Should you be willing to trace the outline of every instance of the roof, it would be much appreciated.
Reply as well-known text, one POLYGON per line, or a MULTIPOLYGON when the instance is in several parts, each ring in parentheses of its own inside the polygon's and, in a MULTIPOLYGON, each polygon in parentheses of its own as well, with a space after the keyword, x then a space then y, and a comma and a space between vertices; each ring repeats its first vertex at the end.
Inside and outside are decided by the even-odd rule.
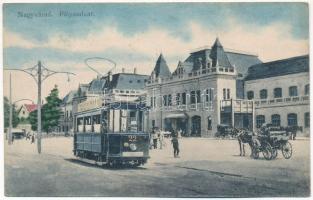
POLYGON ((136 90, 140 90, 144 89, 146 81, 148 80, 149 76, 145 75, 128 73, 118 73, 113 75, 112 76, 112 81, 106 83, 106 87, 109 89, 123 89, 136 90))
POLYGON ((162 54, 159 55, 161 56, 159 56, 153 71, 154 74, 155 72, 155 76, 156 78, 159 77, 167 77, 171 76, 171 73, 167 64, 162 54))
POLYGON ((33 112, 33 111, 37 110, 37 104, 24 104, 24 106, 29 113, 33 112))
POLYGON ((299 56, 286 59, 279 60, 265 63, 257 64, 250 67, 248 71, 248 75, 246 76, 245 80, 250 80, 261 79, 271 77, 280 76, 304 72, 309 72, 309 55, 305 55, 303 56, 299 56))
POLYGON ((106 78, 102 77, 103 78, 99 78, 92 80, 89 84, 88 91, 95 92, 100 92, 104 90, 104 87, 106 82, 106 78))
POLYGON ((218 38, 216 38, 216 40, 214 44, 211 49, 210 55, 209 55, 212 60, 212 66, 232 67, 231 63, 230 63, 226 54, 218 38))
MULTIPOLYGON (((263 62, 255 55, 242 53, 227 51, 225 53, 231 65, 236 69, 237 73, 243 74, 244 77, 247 73, 250 66, 261 63, 263 62)), ((211 53, 211 49, 203 49, 201 50, 196 52, 192 52, 188 58, 183 62, 186 63, 193 63, 199 58, 201 58, 203 60, 207 59, 208 57, 211 53)), ((221 65, 220 62, 219 65, 221 65)))
POLYGON ((74 97, 76 93, 77 92, 73 90, 71 91, 64 97, 62 101, 63 103, 67 103, 71 102, 74 97))

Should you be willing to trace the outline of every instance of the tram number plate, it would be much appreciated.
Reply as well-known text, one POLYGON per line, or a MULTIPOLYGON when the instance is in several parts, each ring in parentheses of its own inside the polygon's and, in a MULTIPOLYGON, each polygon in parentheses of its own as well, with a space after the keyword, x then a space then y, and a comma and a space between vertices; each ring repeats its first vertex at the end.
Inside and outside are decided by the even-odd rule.
POLYGON ((137 157, 142 156, 145 154, 142 152, 123 152, 122 156, 123 155, 125 157, 137 157))

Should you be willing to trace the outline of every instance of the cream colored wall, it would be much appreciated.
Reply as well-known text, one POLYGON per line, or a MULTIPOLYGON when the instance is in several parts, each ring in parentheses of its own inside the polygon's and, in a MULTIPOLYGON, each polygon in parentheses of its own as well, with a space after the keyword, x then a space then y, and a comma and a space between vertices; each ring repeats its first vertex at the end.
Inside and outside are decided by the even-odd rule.
POLYGON ((273 77, 262 79, 247 81, 245 81, 245 98, 246 96, 248 91, 254 91, 254 97, 255 99, 259 99, 259 91, 263 89, 267 89, 268 91, 268 99, 272 99, 274 98, 274 94, 273 90, 278 87, 282 88, 282 97, 288 97, 289 95, 289 87, 292 86, 297 86, 298 88, 298 95, 301 96, 305 95, 304 90, 305 92, 305 85, 310 83, 309 82, 309 73, 296 73, 298 74, 294 74, 282 76, 273 77))

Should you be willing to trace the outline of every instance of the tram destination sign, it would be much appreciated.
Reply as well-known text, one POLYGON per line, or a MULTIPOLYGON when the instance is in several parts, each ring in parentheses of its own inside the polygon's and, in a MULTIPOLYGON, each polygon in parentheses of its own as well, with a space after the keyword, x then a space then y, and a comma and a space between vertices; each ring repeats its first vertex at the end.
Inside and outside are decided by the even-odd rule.
POLYGON ((99 108, 102 106, 102 98, 98 97, 96 98, 92 98, 88 99, 85 101, 78 104, 78 112, 81 112, 90 110, 94 109, 99 108))

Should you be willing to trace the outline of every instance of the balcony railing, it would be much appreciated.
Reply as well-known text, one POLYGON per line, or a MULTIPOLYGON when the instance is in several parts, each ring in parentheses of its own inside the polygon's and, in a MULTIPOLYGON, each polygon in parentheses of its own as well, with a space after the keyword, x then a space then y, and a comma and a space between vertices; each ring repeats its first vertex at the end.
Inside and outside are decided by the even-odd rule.
POLYGON ((197 103, 181 105, 172 105, 168 106, 156 107, 152 108, 152 110, 156 110, 171 111, 188 111, 209 110, 213 108, 213 102, 203 102, 201 103, 197 103))
POLYGON ((157 84, 170 82, 179 80, 184 79, 191 79, 195 77, 204 76, 207 74, 224 74, 235 75, 236 73, 235 69, 234 68, 216 67, 212 67, 210 68, 197 70, 187 74, 182 74, 174 75, 168 78, 162 78, 164 79, 158 78, 153 80, 149 80, 147 83, 148 85, 153 84, 157 84))
POLYGON ((253 111, 253 101, 249 100, 235 99, 232 99, 228 100, 222 100, 221 103, 221 111, 225 113, 226 112, 244 113, 252 113, 253 111))
POLYGON ((309 103, 309 96, 308 95, 304 96, 296 96, 294 97, 278 98, 266 100, 255 100, 254 102, 256 106, 256 107, 260 107, 272 105, 278 105, 290 104, 305 103, 309 103))

